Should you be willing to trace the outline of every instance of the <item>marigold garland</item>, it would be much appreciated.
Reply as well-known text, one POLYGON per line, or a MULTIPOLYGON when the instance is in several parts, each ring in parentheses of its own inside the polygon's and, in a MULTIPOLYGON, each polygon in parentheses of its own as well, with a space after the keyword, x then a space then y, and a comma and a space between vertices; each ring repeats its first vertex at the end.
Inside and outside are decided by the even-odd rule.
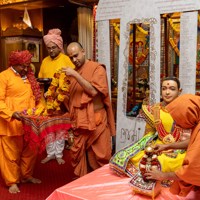
POLYGON ((60 110, 60 104, 63 102, 69 91, 70 81, 69 79, 64 72, 60 69, 55 72, 55 73, 50 86, 49 87, 47 92, 46 93, 46 99, 47 97, 46 105, 46 109, 45 107, 41 107, 29 109, 23 112, 23 114, 37 116, 44 116, 51 115, 55 112, 60 110))
POLYGON ((41 97, 41 93, 39 84, 36 79, 32 69, 29 67, 28 70, 27 77, 31 85, 32 90, 35 97, 36 104, 38 104, 40 101, 41 97))

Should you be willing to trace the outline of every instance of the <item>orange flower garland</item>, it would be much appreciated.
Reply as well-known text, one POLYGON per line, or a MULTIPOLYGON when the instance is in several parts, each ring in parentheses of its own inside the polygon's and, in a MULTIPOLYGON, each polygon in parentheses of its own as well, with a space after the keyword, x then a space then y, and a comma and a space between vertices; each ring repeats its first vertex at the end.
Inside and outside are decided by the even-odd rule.
POLYGON ((69 79, 64 72, 60 69, 55 72, 55 73, 50 86, 49 87, 47 92, 46 93, 47 102, 46 103, 46 108, 44 107, 35 108, 29 109, 23 112, 23 114, 27 115, 38 116, 44 116, 51 115, 58 111, 60 111, 60 104, 63 102, 69 91, 70 81, 69 79))
POLYGON ((69 91, 70 81, 68 77, 67 77, 65 73, 60 70, 57 70, 56 73, 55 73, 50 86, 46 94, 47 100, 46 109, 47 107, 47 113, 51 114, 56 111, 59 111, 60 109, 60 105, 64 100, 69 91))

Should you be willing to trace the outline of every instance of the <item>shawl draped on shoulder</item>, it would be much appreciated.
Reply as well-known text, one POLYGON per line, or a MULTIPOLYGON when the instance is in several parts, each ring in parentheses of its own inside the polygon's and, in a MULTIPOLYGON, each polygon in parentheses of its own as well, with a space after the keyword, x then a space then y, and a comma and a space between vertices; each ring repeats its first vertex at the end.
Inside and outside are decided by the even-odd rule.
POLYGON ((183 128, 188 129, 192 128, 192 132, 190 140, 184 161, 182 167, 175 171, 176 175, 182 180, 180 181, 175 181, 171 188, 171 192, 175 194, 177 194, 181 196, 186 196, 194 186, 200 186, 200 161, 199 157, 200 151, 200 136, 199 132, 200 126, 200 97, 190 94, 184 94, 179 97, 169 104, 166 108, 172 116, 173 118, 176 122, 176 124, 183 128))
MULTIPOLYGON (((69 108, 71 116, 70 116, 76 128, 79 128, 91 130, 95 130, 96 128, 95 115, 94 111, 93 98, 85 92, 75 79, 71 79, 69 106, 69 108)), ((103 101, 107 114, 108 125, 109 127, 111 136, 115 136, 115 126, 114 119, 111 102, 108 89, 107 77, 106 76, 105 66, 99 63, 91 61, 88 61, 87 63, 78 70, 79 74, 85 79, 89 82, 101 93, 103 101)))

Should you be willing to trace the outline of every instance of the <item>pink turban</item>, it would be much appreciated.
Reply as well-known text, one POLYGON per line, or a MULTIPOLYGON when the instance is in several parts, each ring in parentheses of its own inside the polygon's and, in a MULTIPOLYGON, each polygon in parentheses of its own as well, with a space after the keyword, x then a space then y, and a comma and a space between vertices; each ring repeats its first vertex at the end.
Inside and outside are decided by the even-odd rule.
POLYGON ((30 64, 31 62, 32 55, 28 50, 24 50, 22 51, 13 51, 10 53, 9 60, 9 66, 21 65, 26 64, 30 64))
POLYGON ((59 29, 52 29, 50 30, 49 30, 47 35, 43 36, 43 39, 46 46, 51 42, 55 43, 63 53, 63 40, 61 36, 61 30, 59 29))

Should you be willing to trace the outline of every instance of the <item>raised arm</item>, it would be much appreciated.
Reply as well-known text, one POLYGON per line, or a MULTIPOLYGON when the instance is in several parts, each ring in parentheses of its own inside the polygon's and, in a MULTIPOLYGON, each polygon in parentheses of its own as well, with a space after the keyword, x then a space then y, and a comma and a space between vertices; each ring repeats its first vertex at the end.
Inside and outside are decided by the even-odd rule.
POLYGON ((88 94, 93 97, 97 95, 98 91, 94 88, 96 87, 91 86, 93 85, 91 84, 86 80, 76 71, 71 68, 63 68, 63 72, 67 73, 66 74, 66 75, 74 77, 82 87, 85 91, 88 94))

